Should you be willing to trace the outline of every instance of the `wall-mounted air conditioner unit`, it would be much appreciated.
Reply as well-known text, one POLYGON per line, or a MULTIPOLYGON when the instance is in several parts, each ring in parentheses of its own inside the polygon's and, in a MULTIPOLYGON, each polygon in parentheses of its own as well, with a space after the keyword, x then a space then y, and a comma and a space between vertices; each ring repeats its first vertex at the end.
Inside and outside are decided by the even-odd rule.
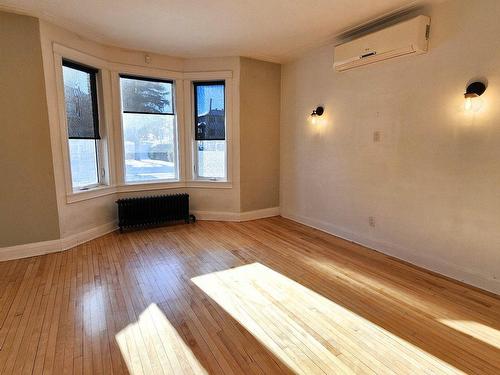
POLYGON ((430 27, 430 18, 422 15, 386 28, 381 30, 335 47, 334 56, 334 68, 339 72, 401 56, 422 54, 427 53, 430 27))

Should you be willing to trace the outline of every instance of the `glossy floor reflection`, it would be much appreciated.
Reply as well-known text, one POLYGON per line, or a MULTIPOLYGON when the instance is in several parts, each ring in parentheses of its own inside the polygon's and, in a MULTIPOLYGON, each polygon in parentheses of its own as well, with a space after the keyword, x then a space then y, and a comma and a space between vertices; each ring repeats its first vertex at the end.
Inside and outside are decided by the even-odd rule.
POLYGON ((387 374, 434 373, 500 374, 500 300, 497 296, 448 280, 359 246, 282 218, 277 217, 242 223, 198 222, 192 225, 177 225, 120 234, 113 233, 64 252, 0 263, 0 374, 239 374, 348 373, 387 374))

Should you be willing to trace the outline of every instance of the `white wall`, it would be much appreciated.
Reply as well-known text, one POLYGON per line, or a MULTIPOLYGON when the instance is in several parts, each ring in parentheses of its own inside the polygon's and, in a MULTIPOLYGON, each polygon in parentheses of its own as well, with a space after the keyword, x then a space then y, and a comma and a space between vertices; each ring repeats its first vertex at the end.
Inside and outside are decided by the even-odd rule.
POLYGON ((314 50, 296 61, 284 65, 282 70, 281 153, 281 210, 283 215, 366 245, 424 267, 500 294, 500 108, 498 104, 500 99, 500 2, 496 0, 452 0, 423 10, 432 20, 430 52, 424 55, 390 61, 344 73, 336 73, 333 69, 333 45, 314 50), (463 112, 463 92, 468 81, 476 77, 486 77, 489 83, 480 112, 473 114, 463 112), (324 104, 326 111, 321 126, 311 126, 307 117, 318 104, 324 104), (373 143, 373 131, 381 131, 381 142, 373 143), (368 216, 375 216, 375 228, 369 225, 368 216))

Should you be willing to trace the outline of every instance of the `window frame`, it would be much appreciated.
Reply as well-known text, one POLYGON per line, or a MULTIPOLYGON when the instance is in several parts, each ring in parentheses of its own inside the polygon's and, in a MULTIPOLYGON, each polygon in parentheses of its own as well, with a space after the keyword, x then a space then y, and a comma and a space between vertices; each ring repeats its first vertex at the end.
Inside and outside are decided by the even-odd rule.
POLYGON ((231 125, 232 113, 232 74, 226 74, 220 76, 216 75, 212 76, 197 75, 193 75, 192 79, 188 80, 190 96, 189 105, 190 116, 187 117, 190 119, 189 126, 191 136, 190 137, 191 162, 190 173, 191 179, 188 184, 193 187, 205 187, 219 185, 218 187, 231 187, 231 163, 232 159, 231 136, 232 129, 231 125), (203 177, 198 175, 198 153, 196 136, 195 132, 196 110, 197 104, 196 91, 196 87, 202 85, 219 85, 224 82, 225 137, 225 143, 226 147, 224 158, 226 176, 222 178, 203 177))
POLYGON ((67 48, 62 47, 54 48, 54 55, 56 83, 56 87, 58 96, 59 112, 59 130, 61 142, 64 176, 66 188, 66 199, 68 203, 75 201, 80 200, 82 196, 92 196, 99 192, 103 192, 110 188, 113 182, 113 177, 110 172, 110 167, 112 156, 110 149, 112 145, 111 137, 108 136, 109 132, 108 125, 110 123, 105 96, 109 98, 110 92, 110 88, 106 79, 107 75, 106 64, 101 60, 67 48), (94 114, 94 122, 96 118, 100 139, 95 139, 97 158, 97 163, 98 183, 77 187, 73 186, 73 177, 71 169, 69 142, 69 136, 64 89, 64 77, 63 73, 64 61, 78 68, 78 70, 95 73, 95 95, 92 99, 92 106, 98 110, 94 114))
MULTIPOLYGON (((183 116, 179 116, 179 103, 177 99, 179 94, 178 85, 178 77, 168 72, 150 68, 128 69, 123 65, 114 74, 115 80, 114 101, 117 108, 116 112, 120 121, 119 128, 120 148, 119 153, 121 169, 118 172, 120 176, 119 180, 121 188, 118 190, 125 191, 129 191, 128 187, 135 187, 139 190, 153 190, 161 188, 170 188, 180 186, 184 178, 182 171, 183 165, 183 161, 182 134, 180 124, 183 116), (164 82, 172 84, 172 114, 155 114, 159 116, 173 115, 174 119, 174 147, 175 169, 175 177, 168 179, 161 179, 145 181, 126 181, 126 170, 125 147, 123 113, 132 113, 141 114, 140 112, 128 111, 123 111, 123 104, 120 78, 126 78, 154 82, 164 82)), ((151 113, 141 113, 145 115, 151 113)))
MULTIPOLYGON (((62 60, 62 68, 67 67, 71 69, 80 71, 89 74, 90 80, 91 101, 94 132, 98 137, 94 140, 100 139, 100 133, 99 124, 100 126, 99 115, 98 93, 97 78, 99 73, 98 69, 70 60, 63 57, 62 60)), ((90 139, 88 138, 70 138, 73 139, 90 139)), ((63 74, 63 82, 64 80, 64 72, 63 74)))
POLYGON ((102 186, 106 186, 102 182, 104 178, 104 174, 101 169, 102 167, 102 163, 100 153, 101 155, 101 149, 99 139, 94 139, 94 146, 96 158, 97 183, 90 184, 79 186, 75 186, 73 183, 73 172, 71 168, 71 153, 69 145, 69 141, 74 138, 68 138, 68 148, 69 164, 69 168, 71 175, 71 181, 72 189, 73 193, 88 191, 102 186))
MULTIPOLYGON (((80 71, 89 74, 90 80, 91 103, 94 134, 98 134, 96 138, 70 138, 68 133, 67 143, 68 141, 68 150, 70 149, 69 145, 70 139, 85 139, 94 141, 94 150, 96 157, 96 161, 97 183, 84 185, 76 187, 73 183, 73 172, 71 166, 71 153, 69 150, 69 156, 70 160, 69 167, 71 175, 72 192, 85 191, 101 186, 104 176, 102 171, 101 148, 99 143, 100 139, 99 118, 100 113, 98 101, 98 87, 97 82, 99 71, 98 69, 62 57, 63 81, 64 85, 64 67, 80 71)), ((68 128, 67 117, 67 112, 66 115, 66 125, 68 128)), ((66 96, 65 99, 65 111, 66 109, 66 96)))
MULTIPOLYGON (((53 90, 56 95, 53 99, 47 97, 48 105, 53 107, 56 112, 56 120, 50 122, 55 179, 61 179, 64 183, 56 186, 64 204, 71 204, 106 196, 116 193, 141 192, 185 188, 231 189, 233 173, 233 146, 237 157, 238 145, 232 145, 233 119, 233 100, 236 110, 238 105, 238 84, 233 78, 233 70, 207 70, 208 66, 201 66, 197 70, 185 71, 172 70, 158 66, 136 65, 110 61, 53 41, 52 46, 53 69, 46 71, 47 90, 53 90), (178 180, 167 180, 124 184, 124 165, 122 143, 121 99, 119 74, 169 80, 174 82, 174 104, 177 132, 177 166, 178 180), (98 69, 97 82, 100 139, 100 163, 104 170, 104 178, 98 186, 83 190, 73 190, 69 156, 68 132, 65 106, 62 67, 62 58, 74 61, 98 69), (227 180, 223 181, 195 180, 193 174, 193 125, 192 81, 220 81, 225 80, 226 126, 226 162, 227 180)), ((235 120, 235 132, 238 133, 238 116, 235 120)))

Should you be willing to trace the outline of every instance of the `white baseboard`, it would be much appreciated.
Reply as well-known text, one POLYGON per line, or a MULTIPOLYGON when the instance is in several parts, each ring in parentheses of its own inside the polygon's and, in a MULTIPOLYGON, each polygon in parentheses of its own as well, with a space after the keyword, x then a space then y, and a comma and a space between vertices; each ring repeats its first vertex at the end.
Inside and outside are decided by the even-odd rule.
POLYGON ((238 220, 239 216, 239 213, 227 212, 206 211, 194 210, 195 211, 191 211, 191 214, 195 215, 197 220, 208 221, 240 221, 238 220))
POLYGON ((66 250, 111 232, 117 229, 117 225, 116 222, 110 222, 83 232, 67 236, 60 239, 26 244, 8 247, 4 247, 0 248, 0 261, 10 260, 36 256, 66 250))
POLYGON ((247 221, 261 219, 270 217, 279 216, 280 214, 280 207, 272 207, 270 208, 262 209, 258 210, 243 212, 240 213, 240 220, 238 221, 247 221))
POLYGON ((75 234, 66 237, 61 239, 61 250, 66 250, 107 234, 112 232, 118 229, 117 222, 113 221, 85 231, 75 234))
POLYGON ((424 254, 419 253, 388 242, 375 240, 361 236, 327 222, 285 212, 281 212, 281 216, 346 240, 380 252, 437 273, 465 283, 500 295, 500 280, 486 277, 478 270, 466 269, 456 264, 424 254))
MULTIPOLYGON (((280 212, 279 206, 265 209, 238 213, 226 212, 192 211, 198 220, 226 221, 241 222, 282 215, 284 217, 330 234, 386 254, 432 271, 500 295, 500 280, 486 277, 478 271, 467 269, 440 259, 417 253, 390 243, 371 239, 350 232, 329 223, 299 215, 280 212)), ((110 222, 83 232, 67 236, 60 239, 0 248, 0 261, 17 259, 35 256, 66 250, 96 238, 117 230, 117 222, 110 222)))
POLYGON ((23 258, 46 254, 54 252, 61 251, 61 239, 53 240, 40 242, 32 243, 0 248, 0 261, 4 261, 23 258))
POLYGON ((200 211, 191 211, 196 216, 197 220, 218 221, 225 221, 240 222, 253 220, 276 216, 280 215, 280 207, 273 207, 252 211, 243 212, 239 213, 227 212, 200 211))
MULTIPOLYGON (((0 248, 0 261, 10 260, 36 256, 66 250, 111 232, 117 230, 117 222, 111 222, 85 231, 80 233, 70 235, 60 239, 0 248)), ((228 221, 239 222, 246 221, 275 216, 280 214, 280 207, 270 208, 240 213, 224 212, 196 211, 192 211, 198 220, 228 221)))

